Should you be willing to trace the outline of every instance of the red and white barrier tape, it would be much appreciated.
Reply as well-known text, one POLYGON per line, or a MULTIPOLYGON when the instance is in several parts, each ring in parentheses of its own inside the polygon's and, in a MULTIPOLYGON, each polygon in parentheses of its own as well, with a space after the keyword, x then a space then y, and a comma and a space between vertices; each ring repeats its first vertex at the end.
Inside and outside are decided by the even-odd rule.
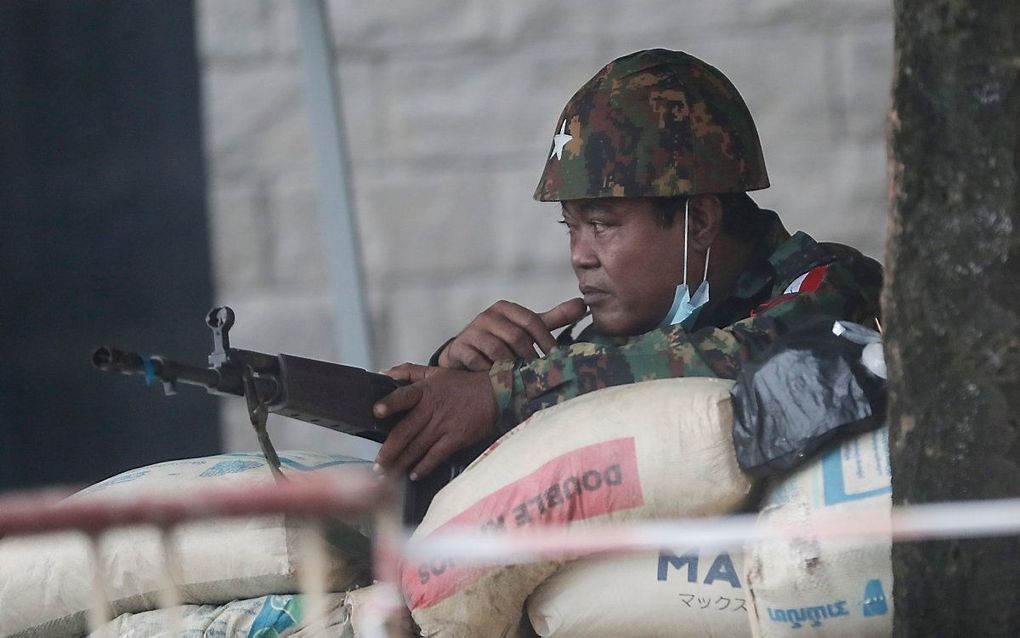
MULTIPOLYGON (((904 541, 1020 535, 1020 498, 893 507, 885 511, 865 511, 839 516, 820 512, 796 526, 758 521, 758 514, 666 521, 651 521, 581 528, 541 527, 503 532, 451 531, 406 541, 395 518, 394 500, 397 490, 369 473, 352 473, 341 479, 324 476, 244 488, 202 488, 189 493, 86 500, 62 500, 66 493, 40 493, 0 498, 0 535, 79 529, 93 536, 109 527, 148 523, 167 528, 191 520, 221 516, 279 513, 312 517, 373 511, 380 512, 376 557, 377 578, 392 584, 397 580, 400 559, 422 562, 437 558, 457 558, 460 563, 496 564, 595 554, 655 551, 665 547, 696 546, 705 549, 740 549, 748 542, 764 542, 796 538, 863 539, 904 541)), ((372 635, 384 635, 383 619, 402 608, 395 586, 381 590, 366 619, 372 635)), ((322 589, 324 576, 313 569, 305 576, 307 589, 322 589)), ((103 603, 97 596, 95 628, 102 621, 103 603)), ((322 546, 317 546, 314 558, 321 560, 322 546)), ((173 573, 168 574, 168 590, 173 589, 173 573)))
MULTIPOLYGON (((334 515, 353 515, 375 511, 378 536, 375 545, 375 566, 380 579, 395 579, 400 558, 398 549, 403 541, 397 517, 397 488, 370 472, 350 472, 303 476, 278 483, 237 487, 202 487, 186 492, 68 499, 68 491, 47 490, 0 497, 0 536, 32 534, 66 530, 78 530, 88 534, 94 566, 101 564, 98 538, 106 529, 137 524, 154 524, 163 530, 164 585, 159 594, 161 608, 176 608, 181 604, 179 558, 171 535, 175 526, 192 520, 267 514, 284 514, 312 518, 334 515)), ((299 572, 300 588, 307 601, 305 624, 315 636, 324 631, 325 601, 323 594, 328 586, 325 541, 317 531, 309 530, 304 541, 299 572)), ((109 601, 99 569, 95 567, 87 617, 90 632, 100 632, 111 619, 109 601)), ((380 619, 370 618, 366 635, 383 636, 385 615, 404 609, 398 595, 380 600, 380 619)), ((173 616, 168 634, 180 633, 172 628, 182 619, 173 616)))
POLYGON ((1020 498, 893 507, 891 511, 859 512, 842 516, 815 514, 810 521, 794 525, 762 524, 755 513, 713 518, 645 522, 580 528, 541 528, 502 533, 467 531, 451 531, 410 541, 405 547, 404 555, 413 561, 422 562, 438 557, 457 558, 462 562, 494 564, 614 552, 654 551, 664 547, 695 546, 707 549, 741 549, 746 542, 771 541, 795 538, 867 539, 904 541, 995 536, 1020 534, 1020 498))
POLYGON ((394 500, 395 490, 372 473, 350 471, 341 476, 311 475, 278 483, 238 487, 202 487, 190 491, 167 494, 151 494, 105 498, 97 496, 86 499, 65 499, 67 492, 47 491, 0 498, 0 535, 35 533, 71 529, 94 533, 112 527, 146 523, 166 527, 197 519, 276 513, 302 516, 343 515, 370 512, 385 502, 394 500))

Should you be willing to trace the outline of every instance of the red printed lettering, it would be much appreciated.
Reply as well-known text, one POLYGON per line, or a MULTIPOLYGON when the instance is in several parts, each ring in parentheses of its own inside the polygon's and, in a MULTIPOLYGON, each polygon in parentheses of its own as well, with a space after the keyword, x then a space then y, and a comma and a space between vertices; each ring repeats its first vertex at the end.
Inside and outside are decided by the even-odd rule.
MULTIPOLYGON (((516 528, 540 525, 561 525, 643 505, 644 501, 638 475, 634 438, 623 438, 583 447, 552 459, 530 474, 493 492, 437 528, 434 533, 465 526, 488 531, 504 530, 509 519, 516 528)), ((455 594, 494 567, 455 567, 452 562, 439 561, 427 566, 407 564, 403 569, 403 583, 411 609, 429 607, 455 594)))
POLYGON ((584 473, 582 477, 582 484, 585 490, 594 491, 601 487, 602 483, 602 476, 600 472, 592 470, 584 473))

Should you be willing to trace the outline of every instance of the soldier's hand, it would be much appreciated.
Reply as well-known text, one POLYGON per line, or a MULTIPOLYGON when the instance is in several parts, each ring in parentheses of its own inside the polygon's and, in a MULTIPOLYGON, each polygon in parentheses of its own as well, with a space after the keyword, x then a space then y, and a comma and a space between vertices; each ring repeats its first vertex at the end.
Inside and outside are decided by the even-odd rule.
POLYGON ((536 345, 546 354, 556 343, 551 331, 568 325, 581 319, 587 310, 582 298, 574 298, 560 304, 546 312, 536 313, 527 308, 508 301, 498 301, 480 314, 440 353, 438 362, 441 367, 480 371, 488 371, 496 360, 511 358, 535 358, 537 354, 535 350, 536 345))
POLYGON ((374 405, 374 414, 380 418, 402 412, 406 413, 389 434, 376 458, 377 469, 385 472, 409 470, 412 481, 425 476, 455 452, 495 434, 498 409, 487 372, 464 371, 406 363, 383 372, 395 379, 412 382, 408 385, 399 387, 374 405))

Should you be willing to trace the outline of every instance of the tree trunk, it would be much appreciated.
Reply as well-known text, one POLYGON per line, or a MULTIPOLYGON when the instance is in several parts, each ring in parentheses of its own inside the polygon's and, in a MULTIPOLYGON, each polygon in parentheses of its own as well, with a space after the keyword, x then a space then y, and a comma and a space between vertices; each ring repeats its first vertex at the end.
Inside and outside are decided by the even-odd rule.
MULTIPOLYGON (((891 213, 887 249, 886 287, 883 301, 886 324, 885 345, 890 374, 890 427, 894 503, 901 504, 998 498, 1020 495, 1020 140, 1020 2, 1016 0, 895 0, 896 62, 890 130, 891 213)), ((1020 636, 1020 538, 1012 536, 986 539, 897 543, 893 551, 896 636, 1020 636)))

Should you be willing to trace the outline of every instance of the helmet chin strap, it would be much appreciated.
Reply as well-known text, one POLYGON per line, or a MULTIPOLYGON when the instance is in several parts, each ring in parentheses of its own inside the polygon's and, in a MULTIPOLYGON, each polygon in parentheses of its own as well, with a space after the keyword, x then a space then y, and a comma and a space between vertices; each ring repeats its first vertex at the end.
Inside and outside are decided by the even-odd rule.
POLYGON ((692 298, 690 293, 687 276, 687 269, 689 237, 689 197, 685 200, 684 215, 684 253, 682 283, 677 287, 671 307, 659 327, 666 327, 684 322, 695 314, 702 307, 708 303, 710 295, 709 283, 707 278, 711 246, 706 250, 705 267, 702 281, 692 298))

